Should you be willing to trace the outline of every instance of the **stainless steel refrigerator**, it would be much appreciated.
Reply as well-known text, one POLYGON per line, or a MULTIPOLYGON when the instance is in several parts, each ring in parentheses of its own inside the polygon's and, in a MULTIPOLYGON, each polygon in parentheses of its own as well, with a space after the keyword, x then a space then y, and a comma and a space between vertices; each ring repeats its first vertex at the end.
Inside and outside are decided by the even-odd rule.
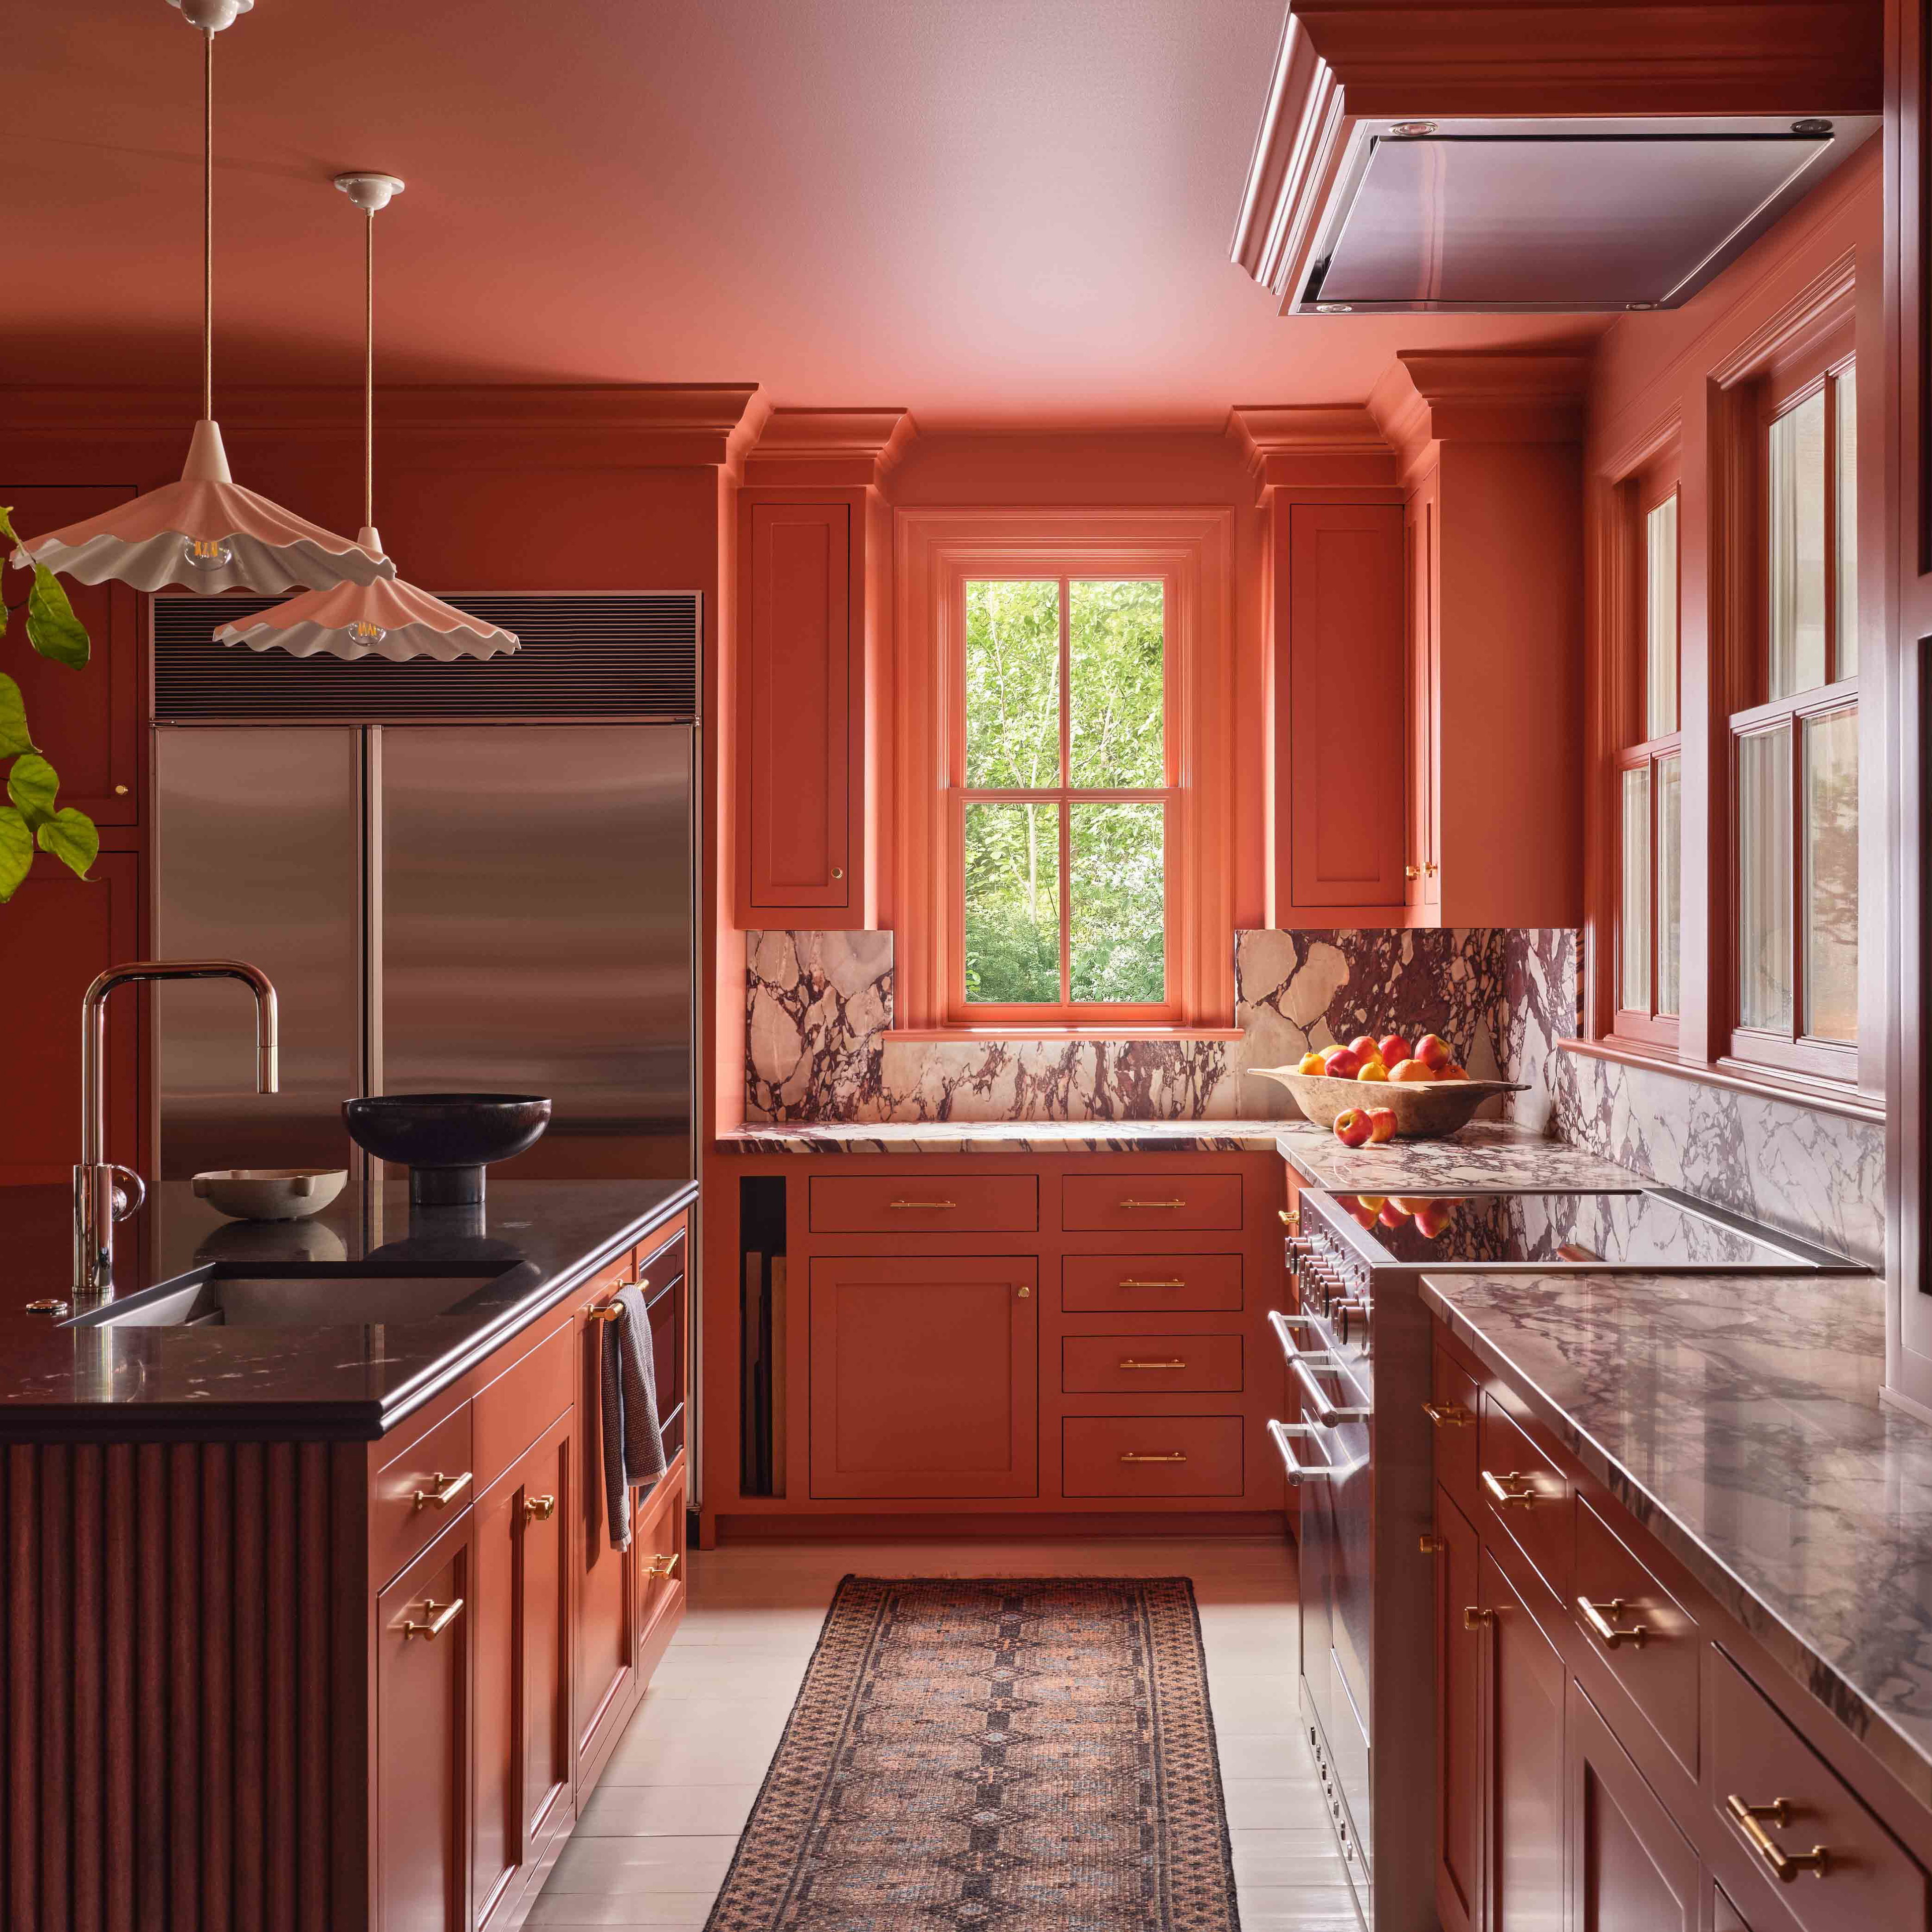
POLYGON ((280 994, 282 1093, 268 1100, 254 1096, 250 1030, 229 986, 217 981, 158 988, 158 1168, 165 1179, 231 1166, 358 1165, 338 1111, 350 1094, 458 1090, 542 1094, 555 1100, 553 1126, 534 1149, 496 1171, 505 1177, 668 1177, 692 1174, 694 728, 688 724, 162 724, 155 729, 154 945, 160 956, 236 956, 262 967, 280 994))

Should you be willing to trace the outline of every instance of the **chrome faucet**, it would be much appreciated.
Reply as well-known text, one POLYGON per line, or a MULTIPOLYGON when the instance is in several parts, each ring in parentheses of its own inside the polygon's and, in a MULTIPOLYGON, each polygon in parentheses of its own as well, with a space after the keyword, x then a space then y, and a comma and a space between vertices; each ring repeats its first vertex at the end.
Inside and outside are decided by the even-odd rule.
POLYGON ((84 994, 82 1016, 82 1160, 74 1169, 74 1294, 98 1300, 112 1297, 113 1230, 116 1222, 137 1211, 146 1199, 146 1187, 137 1173, 104 1159, 106 1102, 105 1054, 106 999, 117 986, 135 982, 222 977, 241 980, 254 992, 256 1010, 256 1091, 265 1095, 278 1091, 278 1000, 274 986, 260 969, 238 960, 207 959, 135 962, 110 968, 95 978, 84 994))

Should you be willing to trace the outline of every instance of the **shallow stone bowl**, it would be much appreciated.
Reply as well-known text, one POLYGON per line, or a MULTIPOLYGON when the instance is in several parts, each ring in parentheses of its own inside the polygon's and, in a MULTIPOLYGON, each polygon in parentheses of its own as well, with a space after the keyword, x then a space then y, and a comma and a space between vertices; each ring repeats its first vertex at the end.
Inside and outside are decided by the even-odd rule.
POLYGON ((1248 1070, 1287 1088, 1304 1115, 1315 1125, 1331 1128, 1337 1115, 1351 1108, 1386 1107, 1397 1114, 1396 1136, 1402 1138, 1434 1138, 1448 1136, 1468 1123, 1485 1100, 1495 1095, 1526 1090, 1526 1084, 1498 1080, 1470 1080, 1422 1082, 1368 1082, 1303 1073, 1286 1066, 1248 1070))
POLYGON ((336 1198, 346 1183, 346 1171, 292 1168, 214 1170, 196 1174, 192 1183, 194 1196, 206 1201, 220 1213, 236 1220, 273 1222, 302 1219, 320 1212, 336 1198))

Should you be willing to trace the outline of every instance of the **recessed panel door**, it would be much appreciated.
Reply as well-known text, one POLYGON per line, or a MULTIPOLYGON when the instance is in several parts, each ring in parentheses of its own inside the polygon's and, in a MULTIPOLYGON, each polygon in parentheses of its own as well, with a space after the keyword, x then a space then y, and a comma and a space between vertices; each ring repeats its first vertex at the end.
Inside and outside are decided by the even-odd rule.
POLYGON ((1532 1614, 1525 1594, 1486 1550, 1481 1558, 1480 1598, 1490 1648, 1486 1711, 1490 1741, 1488 1798, 1491 1835, 1486 1920, 1490 1932, 1564 1932, 1565 1826, 1564 1733, 1565 1674, 1561 1658, 1532 1614))

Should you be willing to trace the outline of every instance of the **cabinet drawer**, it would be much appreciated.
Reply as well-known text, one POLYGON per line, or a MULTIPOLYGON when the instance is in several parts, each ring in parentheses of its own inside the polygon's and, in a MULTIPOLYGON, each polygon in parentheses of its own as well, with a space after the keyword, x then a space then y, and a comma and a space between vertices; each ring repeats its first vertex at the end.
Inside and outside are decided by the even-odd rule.
POLYGON ((1432 1426, 1435 1468, 1437 1480, 1466 1515, 1477 1516, 1480 1491, 1478 1418, 1480 1400, 1476 1384, 1440 1346, 1434 1349, 1430 1404, 1426 1412, 1432 1426))
POLYGON ((1778 1888, 1781 1901, 1807 1932, 1846 1932, 1846 1928, 1923 1927, 1928 1906, 1924 1872, 1720 1648, 1712 1646, 1708 1681, 1708 1739, 1712 1773, 1707 1785, 1722 1823, 1768 1879, 1778 1878, 1778 1858, 1804 1856, 1822 1846, 1828 1858, 1822 1877, 1802 1867, 1778 1888), (1782 1814, 1742 1821, 1734 1814, 1737 1805, 1767 1808, 1784 1800, 1782 1814))
POLYGON ((1244 1488, 1242 1420, 1239 1416, 1109 1417, 1063 1418, 1063 1494, 1067 1497, 1138 1496, 1151 1498, 1238 1496, 1244 1488))
POLYGON ((566 1319, 477 1394, 474 1400, 473 1443, 476 1490, 485 1490, 554 1419, 570 1406, 573 1396, 572 1324, 566 1319))
POLYGON ((1196 1174, 1148 1171, 1136 1167, 1118 1174, 1070 1176, 1063 1182, 1062 1225, 1066 1230, 1147 1232, 1173 1230, 1238 1229, 1242 1225, 1242 1181, 1239 1174, 1196 1174))
POLYGON ((1231 1255, 1069 1255, 1064 1258, 1061 1305, 1064 1312, 1130 1312, 1138 1314, 1238 1310, 1243 1305, 1242 1256, 1231 1255))
POLYGON ((1555 1462, 1490 1395, 1484 1396, 1479 1429, 1478 1490, 1488 1520, 1507 1530, 1556 1596, 1568 1599, 1571 1573, 1574 1527, 1570 1485, 1555 1462))
POLYGON ((687 1238, 682 1229, 661 1246, 653 1249, 648 1240, 636 1251, 635 1280, 645 1292, 647 1301, 685 1274, 687 1264, 687 1238))
POLYGON ((1061 1388, 1064 1393, 1120 1393, 1138 1394, 1240 1391, 1243 1384, 1243 1337, 1238 1334, 1166 1334, 1064 1337, 1061 1388))
POLYGON ((686 1590, 686 1506, 683 1472, 677 1471, 658 1484, 646 1501, 635 1529, 636 1558, 638 1566, 638 1641, 640 1672, 646 1681, 681 1616, 686 1590))
POLYGON ((472 1405, 466 1402, 380 1468, 372 1484, 370 1510, 370 1577, 377 1584, 385 1583, 476 1498, 477 1487, 472 1448, 472 1405))
POLYGON ((1586 1501, 1580 1498, 1576 1506, 1573 1612, 1588 1643, 1690 1777, 1697 1774, 1698 1625, 1586 1501))
POLYGON ((866 1232, 907 1235, 939 1233, 1035 1232, 1038 1226, 1038 1183, 1034 1175, 959 1175, 921 1172, 901 1176, 814 1176, 809 1182, 809 1221, 814 1232, 866 1232))

